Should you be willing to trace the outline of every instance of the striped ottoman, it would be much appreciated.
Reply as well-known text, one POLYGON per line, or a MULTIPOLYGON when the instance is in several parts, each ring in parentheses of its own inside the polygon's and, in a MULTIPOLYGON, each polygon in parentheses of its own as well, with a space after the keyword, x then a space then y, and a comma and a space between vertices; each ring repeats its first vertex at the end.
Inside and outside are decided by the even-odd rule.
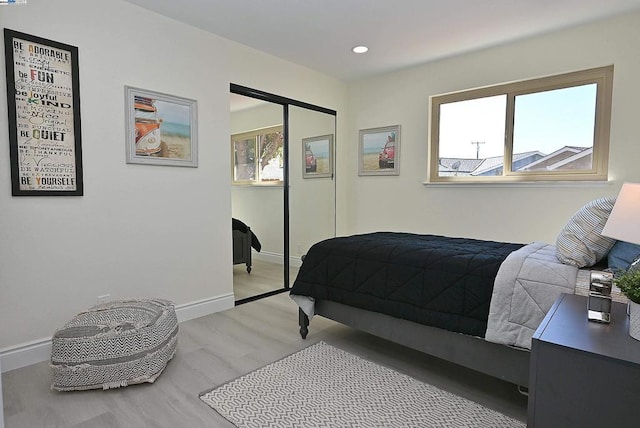
POLYGON ((53 382, 51 388, 58 391, 83 390, 100 388, 107 389, 147 382, 153 383, 176 352, 178 325, 173 303, 169 301, 158 299, 114 301, 95 306, 77 315, 54 334, 52 341, 51 366, 53 370, 53 382))

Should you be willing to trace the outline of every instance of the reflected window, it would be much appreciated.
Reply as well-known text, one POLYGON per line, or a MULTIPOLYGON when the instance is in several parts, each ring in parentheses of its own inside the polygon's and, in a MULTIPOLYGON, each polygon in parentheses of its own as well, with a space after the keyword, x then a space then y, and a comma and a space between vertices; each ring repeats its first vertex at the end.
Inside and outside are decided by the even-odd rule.
POLYGON ((284 174, 284 161, 283 157, 284 151, 284 141, 283 126, 276 126, 232 135, 231 140, 233 159, 233 184, 258 185, 282 185, 284 174))

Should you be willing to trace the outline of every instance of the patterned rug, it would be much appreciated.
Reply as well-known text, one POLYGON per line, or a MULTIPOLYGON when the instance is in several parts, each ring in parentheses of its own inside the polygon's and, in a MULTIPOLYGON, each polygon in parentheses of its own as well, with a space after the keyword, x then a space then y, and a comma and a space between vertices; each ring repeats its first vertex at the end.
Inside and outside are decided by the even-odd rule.
POLYGON ((506 428, 525 427, 523 423, 473 402, 331 346, 322 341, 305 349, 200 395, 202 400, 239 428, 292 427, 440 427, 506 428))

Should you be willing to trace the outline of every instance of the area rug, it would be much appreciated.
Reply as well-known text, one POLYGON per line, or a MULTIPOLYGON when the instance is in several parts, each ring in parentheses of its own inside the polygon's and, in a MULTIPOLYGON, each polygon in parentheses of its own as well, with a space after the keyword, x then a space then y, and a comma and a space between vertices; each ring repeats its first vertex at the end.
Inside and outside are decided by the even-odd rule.
POLYGON ((506 428, 525 427, 524 423, 482 406, 474 402, 437 388, 324 343, 320 342, 287 357, 200 395, 201 399, 238 428, 291 427, 440 427, 506 428))

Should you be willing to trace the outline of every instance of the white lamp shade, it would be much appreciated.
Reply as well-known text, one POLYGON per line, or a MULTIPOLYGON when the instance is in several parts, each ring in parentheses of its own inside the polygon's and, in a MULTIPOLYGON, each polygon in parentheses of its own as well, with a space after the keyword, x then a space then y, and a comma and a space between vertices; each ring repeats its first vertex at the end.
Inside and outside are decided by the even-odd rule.
POLYGON ((640 244, 640 184, 636 183, 625 183, 622 187, 609 217, 602 231, 602 235, 635 244, 640 244))

